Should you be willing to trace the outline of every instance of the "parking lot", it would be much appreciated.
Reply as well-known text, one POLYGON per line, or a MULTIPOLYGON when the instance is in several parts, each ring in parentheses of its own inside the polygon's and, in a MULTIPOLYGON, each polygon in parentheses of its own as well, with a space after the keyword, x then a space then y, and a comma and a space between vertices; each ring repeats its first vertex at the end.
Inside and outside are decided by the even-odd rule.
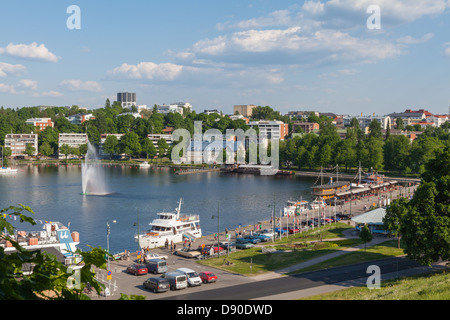
MULTIPOLYGON (((93 300, 116 300, 120 298, 120 293, 131 295, 140 295, 145 296, 147 300, 152 299, 165 298, 181 294, 185 294, 189 292, 195 292, 246 283, 255 281, 250 278, 240 275, 204 266, 197 263, 195 259, 190 259, 170 254, 169 250, 163 249, 154 249, 150 251, 168 256, 167 263, 168 271, 174 271, 179 268, 189 268, 194 270, 198 273, 205 271, 211 271, 218 276, 217 282, 205 284, 195 287, 189 287, 185 289, 177 290, 171 290, 160 293, 154 293, 148 290, 143 287, 143 282, 150 277, 159 276, 152 273, 137 276, 127 273, 126 269, 130 265, 134 264, 136 260, 136 254, 131 255, 129 261, 121 260, 111 262, 111 274, 110 289, 111 295, 107 297, 94 294, 90 295, 93 300)), ((105 270, 97 270, 98 279, 108 287, 107 275, 105 270)))

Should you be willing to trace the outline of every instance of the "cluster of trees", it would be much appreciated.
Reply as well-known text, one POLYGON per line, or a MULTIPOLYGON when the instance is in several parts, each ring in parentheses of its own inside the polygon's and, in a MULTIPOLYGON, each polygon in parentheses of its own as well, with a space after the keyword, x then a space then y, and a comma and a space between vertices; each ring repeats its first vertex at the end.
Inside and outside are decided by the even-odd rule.
POLYGON ((335 126, 328 122, 323 122, 319 134, 311 133, 280 142, 280 161, 304 169, 311 169, 321 167, 333 167, 337 165, 346 169, 358 167, 360 162, 362 167, 368 169, 393 171, 405 173, 424 173, 424 164, 433 156, 433 151, 450 145, 449 123, 447 123, 438 128, 429 127, 411 143, 408 137, 404 135, 391 135, 389 130, 383 135, 380 123, 374 119, 370 125, 368 135, 363 133, 356 119, 352 119, 351 125, 347 129, 345 138, 341 139, 335 126))
POLYGON ((386 211, 386 215, 383 221, 387 229, 392 233, 398 236, 400 248, 400 240, 401 238, 405 246, 405 253, 411 258, 424 264, 428 265, 439 260, 448 261, 450 257, 450 239, 449 235, 450 225, 450 149, 448 146, 442 149, 438 149, 431 153, 430 158, 425 164, 425 169, 422 175, 422 181, 410 201, 404 198, 397 199, 393 201, 386 211))

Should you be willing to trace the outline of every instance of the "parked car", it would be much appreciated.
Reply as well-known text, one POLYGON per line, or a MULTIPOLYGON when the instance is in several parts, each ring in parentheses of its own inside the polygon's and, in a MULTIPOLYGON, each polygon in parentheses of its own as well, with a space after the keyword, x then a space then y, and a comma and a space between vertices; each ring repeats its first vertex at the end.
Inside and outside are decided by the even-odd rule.
POLYGON ((168 272, 164 274, 163 273, 163 277, 169 281, 171 291, 172 290, 177 290, 184 289, 188 286, 187 282, 187 278, 186 275, 179 272, 168 272))
POLYGON ((278 234, 280 234, 281 231, 281 234, 284 234, 288 232, 288 231, 283 229, 277 228, 275 228, 275 232, 278 234))
POLYGON ((243 237, 244 239, 249 241, 251 243, 256 244, 261 242, 261 240, 252 235, 247 235, 243 237))
POLYGON ((221 252, 225 250, 224 249, 223 247, 219 247, 210 245, 206 245, 203 249, 202 246, 199 246, 197 250, 199 250, 202 254, 206 254, 209 255, 214 254, 218 252, 219 249, 221 252))
POLYGON ((146 266, 148 270, 148 272, 151 272, 155 274, 159 273, 160 274, 164 273, 168 271, 167 263, 165 260, 159 259, 150 259, 146 264, 146 266))
POLYGON ((144 265, 136 264, 130 265, 132 266, 127 267, 127 272, 133 274, 137 276, 138 275, 144 275, 148 273, 148 270, 146 266, 144 265))
POLYGON ((284 227, 281 229, 288 231, 289 234, 294 234, 299 232, 301 231, 297 228, 293 227, 284 227))
POLYGON ((242 249, 246 249, 254 247, 254 244, 250 243, 247 239, 239 238, 236 241, 236 248, 242 249))
POLYGON ((275 231, 272 229, 265 229, 256 233, 261 234, 272 238, 273 237, 277 235, 275 231))
POLYGON ((146 259, 150 260, 151 259, 160 259, 167 260, 168 258, 168 256, 166 255, 155 253, 147 253, 146 255, 146 259))
POLYGON ((199 275, 203 283, 209 283, 216 282, 218 278, 217 277, 214 273, 206 271, 207 272, 203 272, 199 273, 199 275))
POLYGON ((148 289, 156 293, 159 292, 164 292, 169 290, 170 288, 170 284, 167 279, 160 277, 154 277, 147 279, 143 284, 144 288, 148 289))
POLYGON ((220 245, 223 249, 227 250, 229 249, 231 251, 236 247, 234 242, 221 242, 220 245))
POLYGON ((188 286, 197 286, 201 285, 202 281, 203 280, 199 277, 198 273, 191 269, 187 268, 180 268, 175 271, 186 275, 187 279, 188 286))
POLYGON ((262 234, 256 233, 255 233, 251 236, 253 237, 260 240, 262 242, 266 242, 272 240, 272 237, 262 234))

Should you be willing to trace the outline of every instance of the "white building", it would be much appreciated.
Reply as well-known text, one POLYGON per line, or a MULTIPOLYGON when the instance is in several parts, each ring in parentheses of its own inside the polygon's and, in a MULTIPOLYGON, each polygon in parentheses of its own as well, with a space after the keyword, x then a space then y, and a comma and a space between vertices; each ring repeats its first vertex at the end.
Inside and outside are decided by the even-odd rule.
POLYGON ((6 147, 11 148, 11 155, 13 158, 17 156, 27 156, 26 152, 26 148, 29 143, 35 150, 33 155, 38 155, 38 135, 33 133, 31 134, 6 134, 4 143, 6 147))
POLYGON ((264 138, 270 140, 274 139, 275 140, 284 140, 288 133, 288 124, 285 124, 281 121, 259 121, 250 121, 249 124, 250 127, 259 126, 259 134, 260 138, 264 138))
MULTIPOLYGON (((73 147, 78 148, 82 145, 88 143, 88 138, 87 134, 83 133, 60 133, 59 135, 58 148, 58 158, 61 159, 65 159, 66 156, 60 153, 61 146, 66 145, 73 147)), ((72 155, 68 155, 69 158, 74 156, 72 155)))
POLYGON ((356 118, 359 124, 361 129, 364 131, 369 127, 370 123, 374 120, 378 121, 380 124, 382 129, 387 129, 387 127, 392 128, 392 120, 390 116, 386 116, 368 115, 354 116, 347 115, 343 116, 343 125, 345 126, 349 126, 353 118, 356 118))
POLYGON ((93 114, 78 114, 74 115, 66 117, 72 125, 73 124, 79 125, 91 119, 95 119, 95 115, 94 117, 93 114))
POLYGON ((156 108, 158 113, 167 114, 173 112, 177 112, 181 114, 182 115, 184 114, 184 110, 190 111, 192 110, 192 106, 188 103, 179 102, 177 103, 173 103, 169 105, 157 105, 157 107, 156 108))

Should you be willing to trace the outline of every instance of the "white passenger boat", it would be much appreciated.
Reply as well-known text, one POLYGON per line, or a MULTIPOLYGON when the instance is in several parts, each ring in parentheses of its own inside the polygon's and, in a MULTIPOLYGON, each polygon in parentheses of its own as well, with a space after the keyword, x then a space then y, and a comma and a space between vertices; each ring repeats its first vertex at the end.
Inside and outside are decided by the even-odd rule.
POLYGON ((202 237, 202 232, 199 223, 199 215, 181 215, 180 213, 182 200, 180 199, 178 208, 173 212, 164 212, 158 213, 158 217, 148 224, 151 226, 149 230, 142 234, 135 235, 135 239, 139 244, 140 248, 154 248, 164 246, 166 241, 170 244, 173 240, 173 243, 179 243, 186 239, 193 239, 202 237))
POLYGON ((285 207, 283 212, 283 216, 289 216, 299 214, 308 210, 308 201, 304 200, 302 200, 298 201, 288 200, 285 207))

